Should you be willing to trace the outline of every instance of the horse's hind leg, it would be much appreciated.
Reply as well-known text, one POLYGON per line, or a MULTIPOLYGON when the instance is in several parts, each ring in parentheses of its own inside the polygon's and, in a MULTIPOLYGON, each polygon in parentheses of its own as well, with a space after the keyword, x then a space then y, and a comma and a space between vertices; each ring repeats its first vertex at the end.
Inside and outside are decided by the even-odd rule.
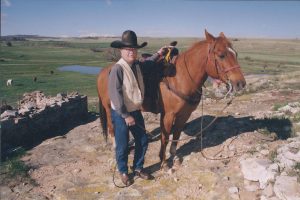
POLYGON ((115 146, 114 130, 113 124, 112 121, 110 108, 106 108, 107 118, 107 124, 108 128, 109 138, 112 144, 112 148, 114 151, 116 144, 115 146))
POLYGON ((166 148, 168 143, 170 132, 172 128, 174 117, 174 115, 170 113, 168 114, 162 114, 161 119, 161 130, 162 128, 161 143, 160 155, 161 165, 161 169, 167 167, 166 158, 166 148))

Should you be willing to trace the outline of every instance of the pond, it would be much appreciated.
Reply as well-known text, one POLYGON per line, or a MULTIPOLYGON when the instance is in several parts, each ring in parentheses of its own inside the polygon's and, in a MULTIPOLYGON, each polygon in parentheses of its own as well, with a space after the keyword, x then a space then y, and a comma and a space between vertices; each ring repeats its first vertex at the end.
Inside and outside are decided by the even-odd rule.
POLYGON ((85 66, 77 65, 72 65, 68 66, 63 66, 58 68, 58 70, 63 71, 68 71, 77 72, 85 74, 93 74, 97 75, 102 69, 102 67, 85 66))

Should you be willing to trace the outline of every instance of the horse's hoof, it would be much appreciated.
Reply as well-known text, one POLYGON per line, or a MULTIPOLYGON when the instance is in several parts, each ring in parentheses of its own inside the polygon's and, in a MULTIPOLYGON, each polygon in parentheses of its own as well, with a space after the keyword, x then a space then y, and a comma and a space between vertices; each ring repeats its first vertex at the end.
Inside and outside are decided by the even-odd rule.
POLYGON ((161 168, 161 171, 167 172, 170 168, 167 163, 164 163, 162 164, 160 170, 161 168))
POLYGON ((179 168, 181 166, 182 162, 182 158, 178 157, 175 157, 173 160, 173 168, 179 168))

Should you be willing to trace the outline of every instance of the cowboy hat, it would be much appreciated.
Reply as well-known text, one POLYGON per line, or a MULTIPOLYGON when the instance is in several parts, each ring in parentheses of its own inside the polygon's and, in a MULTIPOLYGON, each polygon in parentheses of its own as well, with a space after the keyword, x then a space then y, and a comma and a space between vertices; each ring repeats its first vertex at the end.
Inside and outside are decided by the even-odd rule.
POLYGON ((114 41, 111 43, 111 47, 116 48, 121 48, 125 47, 134 48, 142 48, 146 46, 147 44, 147 42, 144 42, 140 45, 137 44, 137 37, 134 31, 129 30, 125 30, 122 35, 122 39, 121 41, 119 40, 114 41))

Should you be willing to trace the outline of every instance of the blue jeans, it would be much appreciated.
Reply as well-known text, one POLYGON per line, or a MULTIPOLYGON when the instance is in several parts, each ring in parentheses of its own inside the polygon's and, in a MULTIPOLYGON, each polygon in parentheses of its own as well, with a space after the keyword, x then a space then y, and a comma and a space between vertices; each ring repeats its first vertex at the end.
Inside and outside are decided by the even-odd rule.
POLYGON ((145 129, 144 119, 140 111, 134 111, 129 113, 135 120, 135 126, 126 126, 125 119, 120 116, 117 112, 111 109, 112 120, 114 127, 116 147, 116 158, 118 169, 120 173, 128 173, 128 154, 129 130, 130 130, 135 140, 135 151, 133 165, 133 170, 142 170, 143 168, 145 155, 148 147, 148 138, 145 129))

